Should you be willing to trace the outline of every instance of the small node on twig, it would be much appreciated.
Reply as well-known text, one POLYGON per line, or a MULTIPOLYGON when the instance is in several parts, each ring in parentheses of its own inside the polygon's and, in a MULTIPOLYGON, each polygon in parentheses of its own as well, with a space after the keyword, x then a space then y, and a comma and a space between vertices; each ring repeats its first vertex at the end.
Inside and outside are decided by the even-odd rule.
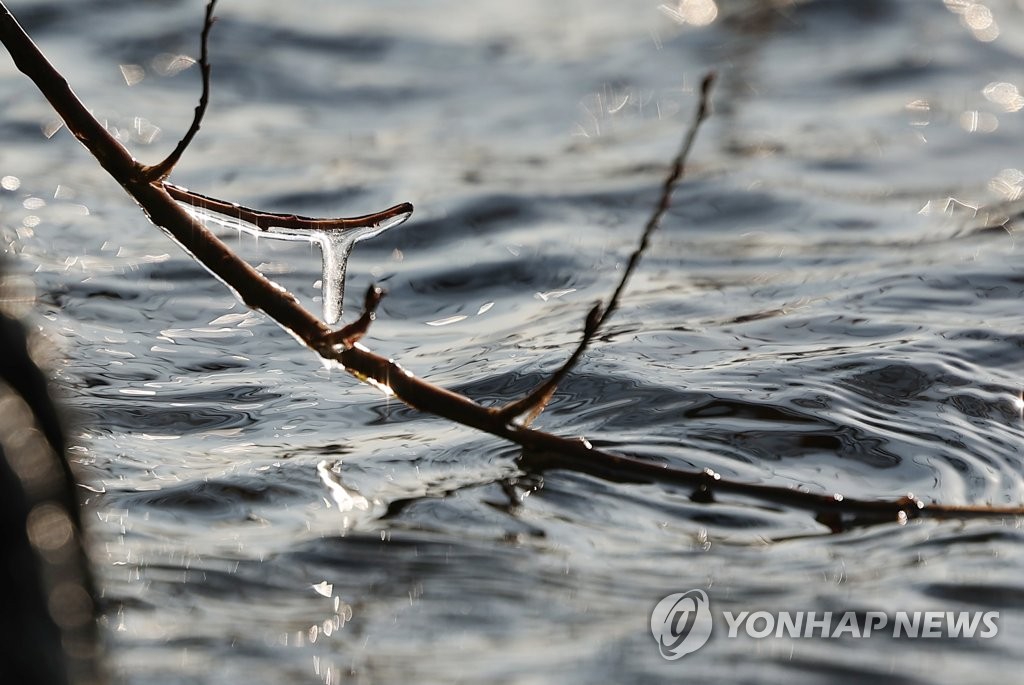
POLYGON ((199 63, 202 82, 202 89, 200 98, 195 110, 193 120, 188 130, 172 152, 162 161, 157 164, 143 167, 143 173, 150 183, 164 180, 172 171, 200 129, 209 102, 211 69, 208 54, 209 35, 216 18, 213 14, 217 0, 209 0, 206 9, 200 40, 201 44, 199 63))
POLYGON ((356 321, 322 337, 317 345, 317 349, 324 357, 335 351, 339 346, 343 349, 349 349, 367 333, 370 325, 376 318, 376 311, 381 301, 386 294, 385 290, 371 283, 364 298, 364 304, 363 313, 356 321))
POLYGON ((702 79, 697 109, 679 150, 662 185, 661 193, 655 209, 645 225, 638 247, 634 250, 612 295, 605 307, 599 302, 588 314, 583 335, 576 349, 567 361, 548 379, 524 397, 495 410, 496 415, 507 422, 511 421, 525 414, 524 425, 529 426, 544 410, 560 383, 576 364, 600 329, 615 311, 632 275, 649 245, 651 236, 670 207, 673 191, 684 175, 686 162, 700 126, 709 114, 710 95, 716 76, 716 72, 710 71, 702 79))

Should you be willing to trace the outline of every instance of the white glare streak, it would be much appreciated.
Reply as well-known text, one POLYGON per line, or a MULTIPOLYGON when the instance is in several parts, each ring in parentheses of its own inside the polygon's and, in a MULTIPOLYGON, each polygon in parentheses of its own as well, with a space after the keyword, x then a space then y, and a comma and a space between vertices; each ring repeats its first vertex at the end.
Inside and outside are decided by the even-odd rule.
POLYGON ((48 120, 42 124, 41 129, 43 134, 47 139, 51 138, 64 127, 64 122, 60 120, 48 120))
POLYGON ((173 76, 196 63, 196 60, 186 55, 177 54, 161 53, 151 61, 151 65, 155 72, 162 76, 173 76))
POLYGON ((459 322, 464 320, 469 317, 463 315, 457 315, 437 320, 425 322, 428 326, 444 326, 459 322))
POLYGON ((943 209, 943 212, 947 215, 951 216, 958 212, 966 211, 971 213, 972 216, 977 216, 979 206, 958 199, 951 196, 946 199, 943 209))
POLYGON ((569 288, 571 289, 556 290, 545 292, 539 292, 535 293, 535 297, 545 302, 549 301, 551 299, 556 299, 568 294, 575 292, 576 288, 569 288))
POLYGON ((395 396, 395 392, 390 386, 383 384, 372 378, 366 377, 361 377, 364 382, 382 392, 385 396, 390 397, 395 396))
POLYGON ((231 313, 220 316, 209 322, 208 326, 222 326, 235 325, 241 323, 249 317, 249 312, 242 312, 240 313, 231 313))
POLYGON ((325 460, 321 460, 316 467, 321 480, 328 489, 334 501, 342 513, 354 510, 369 511, 371 502, 356 491, 346 487, 332 469, 330 464, 325 460))
POLYGON ((141 65, 135 64, 121 64, 119 67, 123 78, 128 86, 133 86, 142 81, 145 76, 145 70, 141 65))
POLYGON ((1003 196, 1006 200, 1015 201, 1021 198, 1024 193, 1024 173, 1019 169, 1011 168, 1009 169, 1004 169, 989 182, 990 189, 1003 196))

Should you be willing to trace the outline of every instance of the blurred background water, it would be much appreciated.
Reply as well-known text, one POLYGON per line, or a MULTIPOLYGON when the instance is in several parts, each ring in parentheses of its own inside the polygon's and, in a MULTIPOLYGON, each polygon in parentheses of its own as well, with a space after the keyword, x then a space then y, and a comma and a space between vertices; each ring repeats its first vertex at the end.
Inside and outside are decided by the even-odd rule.
MULTIPOLYGON (((720 71, 714 114, 700 134, 688 177, 610 329, 556 396, 539 427, 686 468, 712 467, 727 477, 865 498, 915 496, 948 504, 1021 504, 1023 274, 1016 245, 1024 172, 1024 3, 1007 0, 769 0, 429 2, 223 0, 213 38, 214 98, 201 133, 172 178, 181 185, 251 206, 310 215, 355 215, 407 200, 418 208, 409 224, 358 246, 349 267, 349 310, 371 280, 390 290, 366 344, 425 378, 487 402, 526 391, 566 356, 593 301, 608 294, 655 201, 661 179, 695 107, 694 87, 709 67, 720 71)), ((705 506, 671 485, 618 483, 522 461, 515 447, 406 408, 319 362, 261 315, 250 312, 164 237, 55 120, 47 104, 6 58, 0 60, 0 228, 14 273, 7 298, 39 327, 61 396, 71 415, 114 670, 125 683, 650 682, 962 682, 1012 677, 1024 631, 1023 535, 1016 520, 892 523, 834 535, 807 515, 740 499, 705 506), (648 630, 649 612, 663 595, 703 587, 716 610, 1000 611, 1000 634, 991 640, 723 639, 680 661, 662 661, 648 630)), ((10 7, 93 110, 146 162, 161 159, 187 127, 198 92, 197 49, 201 2, 21 1, 10 7)), ((231 245, 318 310, 319 257, 309 247, 230 236, 231 245)))

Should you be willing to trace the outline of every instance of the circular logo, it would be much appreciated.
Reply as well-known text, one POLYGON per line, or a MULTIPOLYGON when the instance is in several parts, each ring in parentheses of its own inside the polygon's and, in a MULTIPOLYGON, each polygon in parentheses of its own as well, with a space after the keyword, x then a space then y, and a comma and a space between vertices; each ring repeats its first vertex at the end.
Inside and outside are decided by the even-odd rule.
POLYGON ((712 618, 707 594, 702 590, 695 589, 682 593, 676 593, 665 597, 656 605, 651 615, 651 632, 658 645, 661 656, 668 660, 678 659, 701 648, 709 639, 712 629, 712 618))

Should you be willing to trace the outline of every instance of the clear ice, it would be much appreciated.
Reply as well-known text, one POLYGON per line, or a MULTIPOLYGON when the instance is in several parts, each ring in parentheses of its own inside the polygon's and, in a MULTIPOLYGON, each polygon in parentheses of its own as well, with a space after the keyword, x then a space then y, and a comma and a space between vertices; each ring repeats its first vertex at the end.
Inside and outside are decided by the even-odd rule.
POLYGON ((375 224, 366 226, 323 230, 286 228, 271 226, 265 229, 238 218, 179 201, 180 205, 200 221, 212 223, 259 237, 283 240, 310 242, 320 247, 322 258, 321 292, 323 305, 323 320, 332 325, 338 322, 342 315, 347 263, 355 243, 374 237, 386 230, 401 224, 409 218, 411 212, 401 213, 375 224))

